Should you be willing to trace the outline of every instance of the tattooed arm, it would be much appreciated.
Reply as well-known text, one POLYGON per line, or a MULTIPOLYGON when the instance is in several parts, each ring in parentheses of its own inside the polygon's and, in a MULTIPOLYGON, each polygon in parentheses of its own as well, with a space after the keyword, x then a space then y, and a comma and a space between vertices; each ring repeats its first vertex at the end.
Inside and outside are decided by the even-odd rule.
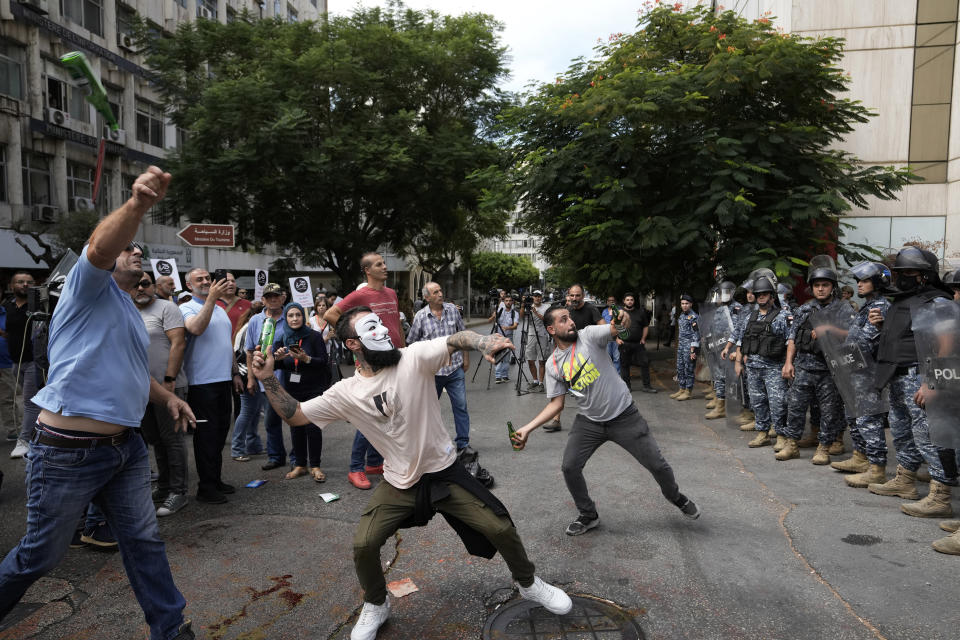
POLYGON ((494 354, 506 348, 510 349, 514 348, 512 342, 501 334, 497 333, 482 336, 472 331, 462 331, 447 337, 447 345, 450 354, 458 350, 467 351, 473 349, 478 350, 487 361, 495 362, 494 354))
POLYGON ((309 421, 300 409, 299 403, 284 390, 278 380, 273 376, 274 368, 274 361, 272 347, 269 347, 266 356, 258 350, 252 353, 250 369, 256 378, 262 382, 267 398, 274 409, 283 420, 292 426, 298 426, 307 425, 309 421))

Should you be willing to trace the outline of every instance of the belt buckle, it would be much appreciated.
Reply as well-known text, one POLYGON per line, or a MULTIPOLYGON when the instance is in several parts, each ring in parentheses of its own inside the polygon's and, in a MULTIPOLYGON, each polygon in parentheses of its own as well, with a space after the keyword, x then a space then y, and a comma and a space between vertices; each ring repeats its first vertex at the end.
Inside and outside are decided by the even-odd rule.
POLYGON ((117 446, 121 444, 125 441, 127 432, 125 431, 118 434, 110 437, 110 446, 117 446))

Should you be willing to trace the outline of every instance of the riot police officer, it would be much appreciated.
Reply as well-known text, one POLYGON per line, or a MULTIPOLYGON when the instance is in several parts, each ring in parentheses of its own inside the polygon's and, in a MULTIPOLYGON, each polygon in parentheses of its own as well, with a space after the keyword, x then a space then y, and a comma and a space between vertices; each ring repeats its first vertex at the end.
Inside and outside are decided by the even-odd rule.
POLYGON ((931 443, 926 413, 915 401, 921 384, 918 372, 917 347, 912 326, 913 316, 920 307, 948 297, 938 275, 938 260, 932 252, 912 246, 901 248, 893 267, 895 292, 892 303, 885 318, 877 308, 868 313, 869 322, 880 329, 876 385, 878 389, 889 387, 889 422, 897 453, 898 464, 896 477, 882 484, 870 484, 867 489, 876 494, 915 500, 919 497, 916 488, 916 472, 921 462, 926 461, 931 478, 929 494, 920 502, 901 504, 901 510, 908 515, 920 517, 948 517, 952 515, 951 487, 957 485, 957 470, 955 456, 931 443))
POLYGON ((678 319, 678 343, 676 356, 677 379, 679 387, 678 391, 670 395, 671 398, 681 401, 691 399, 694 380, 694 372, 696 359, 700 346, 699 325, 698 327, 699 316, 693 309, 693 297, 684 293, 681 297, 681 312, 678 319))
MULTIPOLYGON (((732 281, 724 280, 718 287, 717 305, 714 311, 711 324, 712 345, 707 345, 716 355, 722 359, 722 348, 731 340, 738 321, 742 305, 733 298, 737 286, 732 281)), ((710 411, 704 415, 705 419, 717 419, 726 417, 726 385, 722 367, 718 366, 713 372, 713 388, 715 397, 706 406, 710 411)))
POLYGON ((781 375, 786 351, 787 317, 775 303, 776 289, 775 276, 770 272, 765 275, 761 275, 754 280, 753 292, 756 297, 757 308, 751 312, 745 326, 736 356, 736 364, 738 374, 746 365, 750 401, 756 417, 755 430, 757 435, 747 446, 758 447, 771 444, 769 431, 772 427, 779 436, 784 434, 786 411, 786 382, 781 375))

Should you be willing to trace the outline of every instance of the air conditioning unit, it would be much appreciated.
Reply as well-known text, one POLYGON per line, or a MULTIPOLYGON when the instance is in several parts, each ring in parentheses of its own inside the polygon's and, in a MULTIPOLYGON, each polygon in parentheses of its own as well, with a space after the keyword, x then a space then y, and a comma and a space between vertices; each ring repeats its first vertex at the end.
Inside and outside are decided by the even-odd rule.
POLYGON ((70 122, 70 117, 69 113, 53 108, 48 108, 48 122, 61 126, 68 126, 70 122))
POLYGON ((50 205, 38 204, 33 206, 31 213, 31 221, 38 222, 50 223, 55 222, 57 213, 58 212, 57 207, 50 205))
POLYGON ((90 211, 94 209, 94 203, 91 199, 83 197, 73 197, 73 210, 80 212, 90 211))
POLYGON ((121 129, 114 130, 108 126, 104 126, 102 137, 107 140, 122 146, 126 146, 126 135, 125 130, 121 129))
POLYGON ((211 10, 209 8, 202 6, 198 6, 198 17, 203 18, 210 20, 213 19, 211 10))
POLYGON ((138 53, 137 42, 136 38, 132 34, 126 33, 118 33, 118 46, 123 50, 133 53, 138 53))

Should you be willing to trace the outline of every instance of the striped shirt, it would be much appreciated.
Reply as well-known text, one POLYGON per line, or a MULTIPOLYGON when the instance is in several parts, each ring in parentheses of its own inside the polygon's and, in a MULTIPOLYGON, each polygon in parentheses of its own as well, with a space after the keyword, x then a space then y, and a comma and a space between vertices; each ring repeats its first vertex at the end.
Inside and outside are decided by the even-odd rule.
MULTIPOLYGON (((453 304, 444 302, 442 306, 442 314, 439 320, 429 306, 425 306, 415 314, 411 327, 407 335, 407 344, 433 339, 439 337, 452 335, 465 329, 461 315, 453 304)), ((458 350, 451 355, 450 365, 439 370, 436 375, 441 376, 449 375, 462 366, 463 360, 462 353, 458 350)))

